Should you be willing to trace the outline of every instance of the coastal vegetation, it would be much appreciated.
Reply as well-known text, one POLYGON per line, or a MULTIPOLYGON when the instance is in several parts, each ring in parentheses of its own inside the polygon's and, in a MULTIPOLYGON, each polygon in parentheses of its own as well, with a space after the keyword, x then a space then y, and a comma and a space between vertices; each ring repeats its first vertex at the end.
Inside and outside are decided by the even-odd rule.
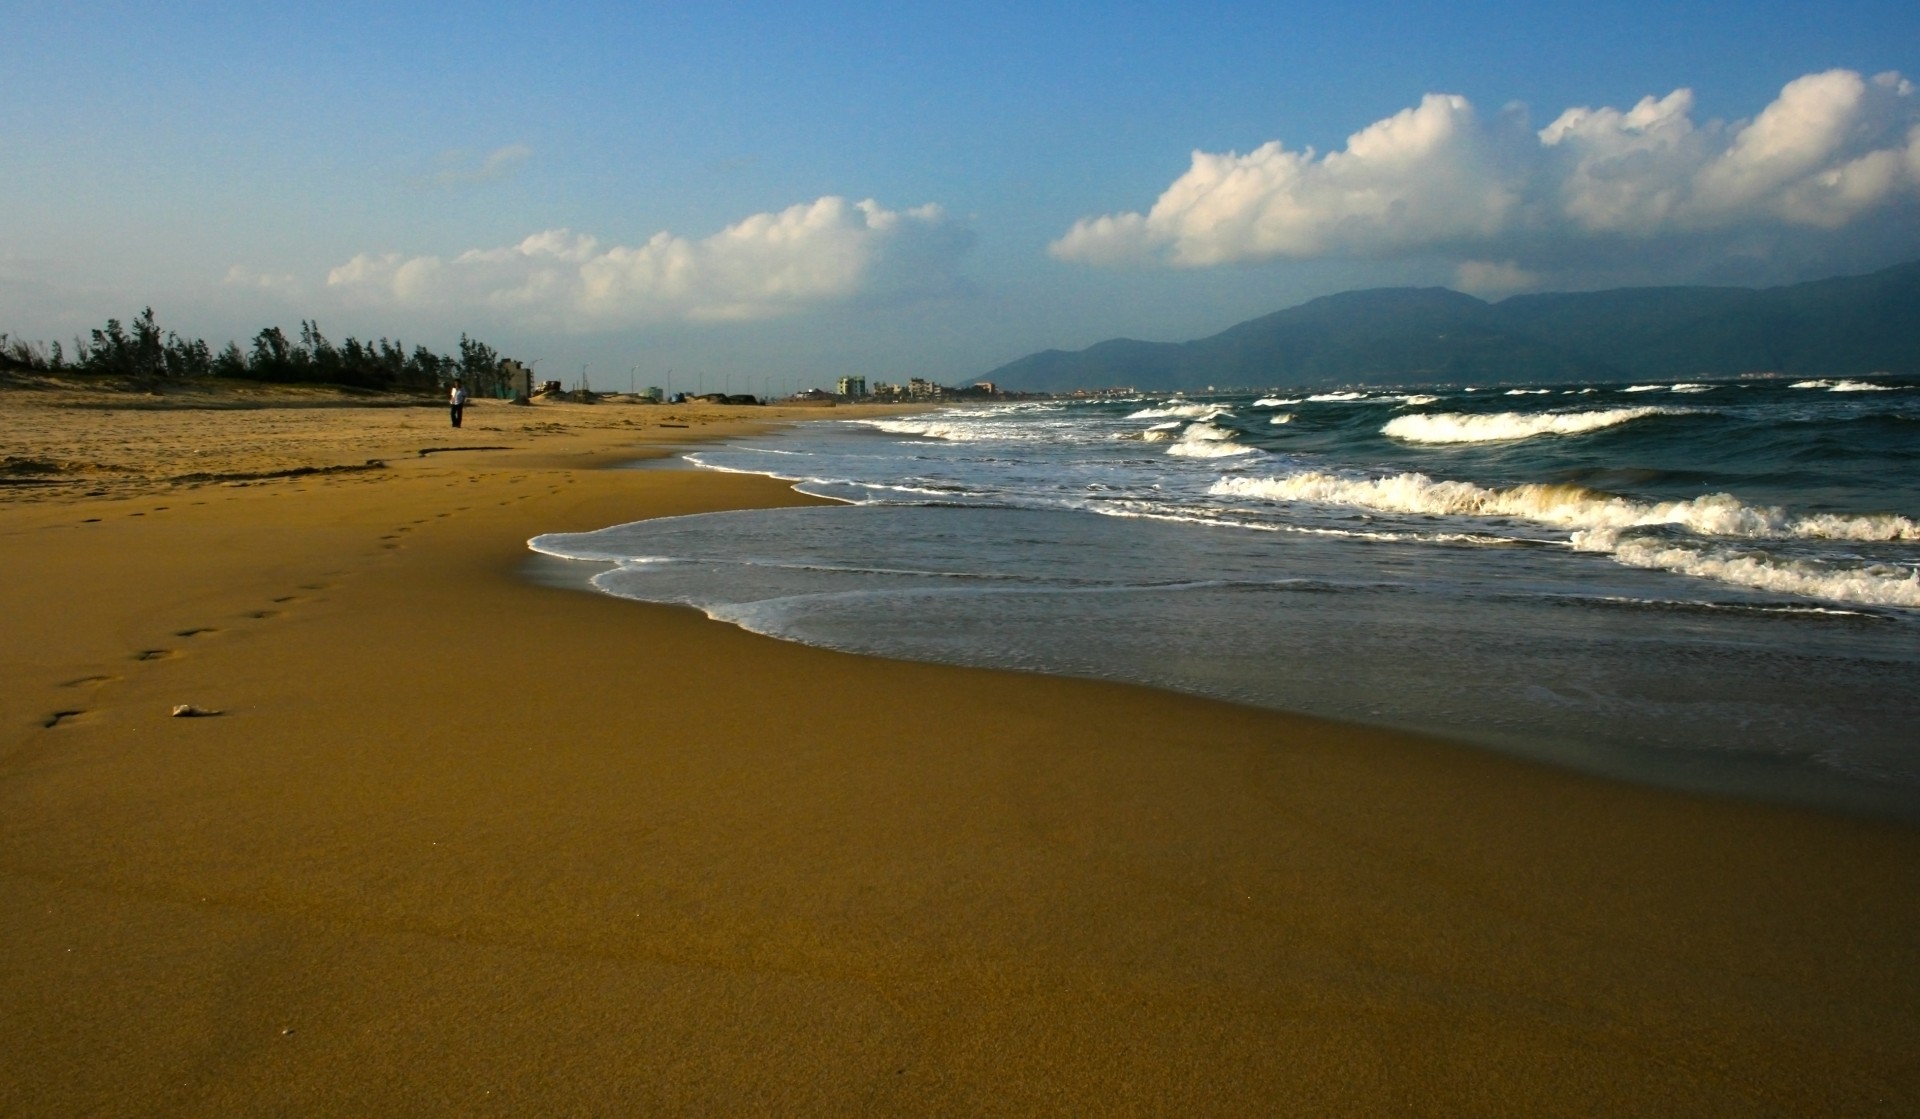
POLYGON ((216 377, 284 384, 325 384, 380 391, 430 391, 459 376, 476 395, 499 395, 504 388, 503 358, 494 348, 462 333, 457 354, 449 355, 384 337, 372 342, 349 337, 337 345, 324 335, 316 321, 303 320, 295 338, 276 325, 258 330, 245 349, 232 340, 216 353, 206 341, 162 329, 152 308, 147 306, 126 325, 116 318, 74 340, 71 353, 59 342, 28 341, 0 331, 0 371, 90 375, 146 383, 200 377, 216 377))

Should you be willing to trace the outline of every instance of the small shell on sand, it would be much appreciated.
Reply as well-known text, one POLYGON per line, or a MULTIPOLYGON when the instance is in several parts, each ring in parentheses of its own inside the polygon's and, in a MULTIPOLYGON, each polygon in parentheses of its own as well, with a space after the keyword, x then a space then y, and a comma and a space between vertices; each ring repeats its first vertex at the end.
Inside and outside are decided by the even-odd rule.
POLYGON ((185 717, 205 717, 219 715, 219 711, 201 708, 190 704, 181 704, 173 706, 171 713, 172 717, 180 718, 185 717))

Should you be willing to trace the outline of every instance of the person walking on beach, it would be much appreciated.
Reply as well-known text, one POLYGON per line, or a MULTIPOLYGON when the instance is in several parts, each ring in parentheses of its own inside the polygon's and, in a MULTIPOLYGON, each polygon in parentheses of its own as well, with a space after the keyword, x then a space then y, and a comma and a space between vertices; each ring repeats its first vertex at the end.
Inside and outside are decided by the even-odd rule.
POLYGON ((449 398, 452 428, 461 428, 463 410, 468 399, 468 395, 460 379, 453 380, 449 398))

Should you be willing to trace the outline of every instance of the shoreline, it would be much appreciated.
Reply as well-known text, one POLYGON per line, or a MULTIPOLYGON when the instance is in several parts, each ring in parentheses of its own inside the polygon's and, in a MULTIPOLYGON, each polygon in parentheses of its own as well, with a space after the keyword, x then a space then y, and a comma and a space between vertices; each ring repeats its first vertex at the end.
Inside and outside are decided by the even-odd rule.
MULTIPOLYGON (((814 1114, 1172 1112, 1895 1113, 1920 1107, 1920 947, 1920 833, 1904 826, 1622 785, 1464 747, 1126 685, 859 657, 758 637, 687 610, 544 586, 522 576, 526 538, 654 515, 815 502, 761 476, 603 468, 671 440, 602 413, 591 428, 505 432, 502 423, 559 423, 568 413, 480 406, 457 434, 435 410, 389 430, 348 415, 335 455, 387 453, 385 470, 166 487, 116 480, 98 497, 12 492, 0 511, 7 638, 0 695, 0 878, 6 897, 0 1111, 85 1114, 797 1112, 814 1114), (511 449, 396 455, 458 443, 513 443, 511 449), (223 714, 167 719, 175 702, 223 714)), ((213 470, 286 454, 294 436, 255 414, 221 413, 236 450, 213 470)), ((127 431, 52 418, 71 447, 127 431)), ((140 454, 172 456, 164 422, 140 454)), ((717 418, 670 437, 726 430, 717 418)))

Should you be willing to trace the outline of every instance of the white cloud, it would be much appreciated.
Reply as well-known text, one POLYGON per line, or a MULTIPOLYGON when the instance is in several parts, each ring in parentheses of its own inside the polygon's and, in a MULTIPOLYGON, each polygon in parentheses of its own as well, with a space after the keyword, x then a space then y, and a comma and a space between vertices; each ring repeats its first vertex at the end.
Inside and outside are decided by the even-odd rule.
POLYGON ((266 273, 258 272, 237 264, 229 268, 222 281, 227 286, 281 293, 296 293, 301 289, 297 278, 289 273, 266 273))
POLYGON ((456 150, 443 153, 439 159, 439 169, 424 179, 426 185, 443 189, 503 179, 513 174, 530 159, 533 153, 530 147, 517 143, 498 148, 485 154, 477 163, 470 161, 467 152, 456 150))
POLYGON ((534 234, 511 246, 468 250, 447 261, 435 256, 360 255, 328 272, 328 287, 351 298, 421 308, 488 308, 526 324, 591 329, 670 319, 697 321, 766 319, 874 294, 900 294, 947 284, 967 236, 934 205, 893 212, 870 200, 856 203, 832 195, 775 213, 756 214, 698 242, 661 231, 639 246, 602 245, 593 237, 561 229, 534 234))
POLYGON ((1500 296, 1537 288, 1543 280, 1540 276, 1522 268, 1513 261, 1488 261, 1471 260, 1461 262, 1456 268, 1453 286, 1456 290, 1479 296, 1500 296))
POLYGON ((1757 227, 1836 229, 1920 191, 1920 103, 1911 84, 1893 73, 1869 78, 1837 69, 1797 79, 1751 121, 1694 123, 1690 90, 1644 99, 1630 110, 1570 108, 1538 133, 1527 134, 1511 114, 1483 120, 1463 97, 1437 95, 1349 137, 1345 149, 1322 156, 1270 142, 1247 154, 1194 152, 1190 169, 1167 188, 1150 210, 1082 219, 1049 249, 1059 259, 1090 264, 1152 263, 1188 267, 1273 259, 1454 250, 1465 256, 1520 237, 1652 236, 1757 227))

